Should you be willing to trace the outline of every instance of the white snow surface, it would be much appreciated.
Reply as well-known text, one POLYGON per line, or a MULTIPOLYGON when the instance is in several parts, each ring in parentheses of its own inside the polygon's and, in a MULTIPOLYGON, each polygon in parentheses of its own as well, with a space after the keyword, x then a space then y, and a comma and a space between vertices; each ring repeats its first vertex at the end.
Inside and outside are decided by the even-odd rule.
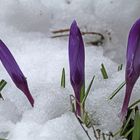
MULTIPOLYGON (((0 39, 2 39, 11 51, 27 79, 30 89, 35 101, 35 106, 32 108, 23 93, 17 89, 2 65, 0 63, 0 78, 5 79, 8 83, 2 92, 2 94, 5 100, 0 100, 0 137, 6 138, 10 140, 88 140, 88 138, 78 122, 74 114, 70 111, 71 109, 69 97, 73 92, 69 79, 68 48, 68 38, 49 38, 52 34, 51 31, 59 29, 68 28, 74 19, 78 22, 78 24, 83 31, 94 31, 102 33, 105 37, 104 45, 99 47, 85 44, 86 58, 86 88, 88 85, 94 74, 96 77, 86 102, 86 109, 92 116, 95 122, 95 127, 100 129, 104 132, 110 131, 114 132, 122 125, 118 115, 122 105, 124 94, 124 87, 119 93, 111 102, 108 98, 113 91, 120 83, 124 81, 124 70, 117 72, 118 63, 125 63, 125 55, 128 33, 132 25, 139 16, 140 1, 138 0, 131 1, 131 0, 76 0, 6 0, 0 0, 0 39), (66 73, 66 88, 64 89, 60 87, 61 73, 64 66, 66 73), (106 81, 102 77, 100 70, 102 62, 105 66, 109 77, 106 81)), ((138 98, 140 98, 139 92, 140 88, 139 87, 140 81, 138 81, 133 91, 131 102, 135 101, 138 98)), ((92 138, 95 139, 92 130, 88 130, 92 138)), ((86 39, 92 39, 90 38, 84 38, 85 43, 86 39)))

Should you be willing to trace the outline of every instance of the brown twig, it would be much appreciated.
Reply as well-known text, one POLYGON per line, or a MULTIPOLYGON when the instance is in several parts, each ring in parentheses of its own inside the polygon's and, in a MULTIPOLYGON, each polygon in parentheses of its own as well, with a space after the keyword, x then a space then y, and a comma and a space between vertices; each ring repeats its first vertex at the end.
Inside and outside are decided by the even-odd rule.
MULTIPOLYGON (((106 38, 100 33, 96 32, 81 32, 83 36, 84 35, 96 35, 100 36, 101 39, 98 41, 102 41, 106 38)), ((56 34, 68 32, 71 30, 69 29, 62 29, 58 30, 52 31, 53 34, 56 34)), ((61 34, 59 35, 55 35, 51 36, 51 38, 64 37, 69 36, 69 34, 62 34, 64 35, 61 34)), ((90 43, 94 43, 94 41, 92 42, 88 42, 90 43)), ((97 41, 96 40, 96 42, 97 42, 97 41)))
MULTIPOLYGON (((84 35, 90 34, 97 35, 101 36, 102 39, 104 39, 104 37, 101 33, 95 32, 81 32, 83 36, 84 35)), ((69 32, 71 30, 67 28, 68 29, 64 29, 56 30, 52 31, 53 34, 56 34, 65 32, 69 32)))
POLYGON ((89 34, 93 35, 97 35, 101 37, 101 40, 104 40, 105 39, 103 35, 101 33, 95 32, 82 32, 81 31, 82 35, 87 35, 89 34))
POLYGON ((66 37, 70 35, 68 34, 64 34, 62 35, 57 35, 51 36, 51 38, 55 38, 62 37, 66 37))
POLYGON ((59 30, 55 30, 51 32, 54 34, 63 33, 64 32, 68 32, 70 30, 68 29, 61 29, 59 30))

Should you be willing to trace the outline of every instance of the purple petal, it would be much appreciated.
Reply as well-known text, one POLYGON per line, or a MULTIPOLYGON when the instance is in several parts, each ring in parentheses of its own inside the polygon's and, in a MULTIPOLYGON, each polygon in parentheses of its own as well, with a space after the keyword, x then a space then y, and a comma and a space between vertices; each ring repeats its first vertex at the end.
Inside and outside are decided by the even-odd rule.
POLYGON ((127 49, 127 56, 126 54, 127 58, 126 71, 125 77, 126 83, 126 87, 125 96, 121 112, 121 117, 123 121, 126 115, 127 115, 127 111, 128 107, 131 94, 134 86, 136 82, 139 77, 140 73, 140 19, 135 22, 135 23, 132 27, 129 34, 127 49))
MULTIPOLYGON (((76 99, 77 99, 79 103, 80 101, 80 91, 85 82, 85 56, 84 45, 81 33, 77 25, 76 21, 73 21, 73 22, 70 29, 69 42, 69 57, 70 73, 70 78, 71 84, 74 90, 76 99)), ((80 107, 77 103, 78 112, 80 112, 80 107)))
POLYGON ((26 79, 19 67, 11 53, 4 43, 0 40, 0 59, 5 68, 9 74, 11 78, 17 87, 18 88, 22 91, 23 91, 26 96, 33 107, 34 103, 34 100, 31 94, 30 93, 26 79))

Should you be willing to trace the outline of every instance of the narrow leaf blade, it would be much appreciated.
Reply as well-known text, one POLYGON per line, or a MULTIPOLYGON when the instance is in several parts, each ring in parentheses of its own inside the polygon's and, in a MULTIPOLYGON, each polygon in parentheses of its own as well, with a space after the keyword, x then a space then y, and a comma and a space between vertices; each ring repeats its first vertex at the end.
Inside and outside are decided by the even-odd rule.
POLYGON ((127 108, 131 109, 137 105, 139 102, 140 104, 140 99, 139 99, 136 101, 127 108))
POLYGON ((124 87, 125 83, 126 85, 125 81, 121 83, 113 92, 110 96, 109 98, 110 100, 114 98, 113 97, 124 87))
POLYGON ((125 132, 127 127, 128 126, 131 119, 133 115, 134 111, 134 109, 132 110, 131 111, 128 118, 127 119, 125 124, 122 129, 121 134, 122 135, 124 135, 125 132))
POLYGON ((4 88, 7 83, 5 80, 1 80, 0 83, 0 92, 1 92, 3 88, 4 88))
POLYGON ((104 65, 102 62, 101 66, 101 70, 100 68, 103 78, 105 79, 108 79, 108 75, 104 65))
POLYGON ((65 88, 65 71, 64 67, 62 71, 61 82, 61 87, 65 88))
POLYGON ((118 71, 121 71, 123 67, 123 64, 120 64, 118 67, 118 71))
POLYGON ((134 123, 134 128, 133 133, 132 140, 140 140, 140 116, 139 111, 137 111, 135 116, 134 123))
POLYGON ((84 97, 82 101, 82 104, 84 104, 88 95, 92 85, 95 78, 95 75, 94 75, 87 89, 84 97))

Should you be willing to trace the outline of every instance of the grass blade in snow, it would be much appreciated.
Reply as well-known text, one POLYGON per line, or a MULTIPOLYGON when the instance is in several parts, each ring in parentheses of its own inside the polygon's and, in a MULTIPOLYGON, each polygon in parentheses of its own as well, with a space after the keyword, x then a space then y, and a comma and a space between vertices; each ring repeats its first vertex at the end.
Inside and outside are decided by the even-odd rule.
POLYGON ((128 132, 127 130, 127 133, 123 136, 126 138, 131 134, 134 128, 133 126, 128 132))
POLYGON ((118 71, 121 71, 123 66, 123 64, 120 64, 118 67, 118 71))
POLYGON ((109 98, 110 100, 123 88, 126 83, 124 82, 126 81, 123 82, 119 85, 117 89, 115 89, 109 98))
POLYGON ((134 122, 134 126, 133 133, 132 140, 140 140, 140 116, 139 111, 137 111, 135 117, 134 122))
POLYGON ((1 92, 3 88, 4 88, 7 83, 5 80, 1 80, 0 83, 0 92, 1 92))
POLYGON ((62 71, 61 82, 61 87, 65 88, 65 71, 64 67, 62 71))
POLYGON ((128 130, 126 129, 130 126, 127 126, 131 124, 129 124, 131 119, 132 118, 134 113, 134 109, 132 110, 130 110, 130 113, 128 110, 129 115, 128 113, 128 117, 124 125, 120 134, 123 135, 124 135, 128 134, 128 130))
POLYGON ((95 77, 95 75, 94 75, 86 91, 85 95, 83 99, 82 104, 84 104, 88 95, 92 85, 95 77))
POLYGON ((1 92, 7 83, 5 80, 1 80, 0 83, 0 98, 2 98, 4 100, 3 96, 2 96, 1 92))
POLYGON ((108 79, 107 71, 106 70, 104 64, 101 64, 101 69, 100 69, 103 77, 104 79, 108 79))
POLYGON ((138 100, 134 102, 134 103, 129 106, 129 109, 131 109, 137 105, 139 102, 140 104, 140 99, 138 99, 138 100))

